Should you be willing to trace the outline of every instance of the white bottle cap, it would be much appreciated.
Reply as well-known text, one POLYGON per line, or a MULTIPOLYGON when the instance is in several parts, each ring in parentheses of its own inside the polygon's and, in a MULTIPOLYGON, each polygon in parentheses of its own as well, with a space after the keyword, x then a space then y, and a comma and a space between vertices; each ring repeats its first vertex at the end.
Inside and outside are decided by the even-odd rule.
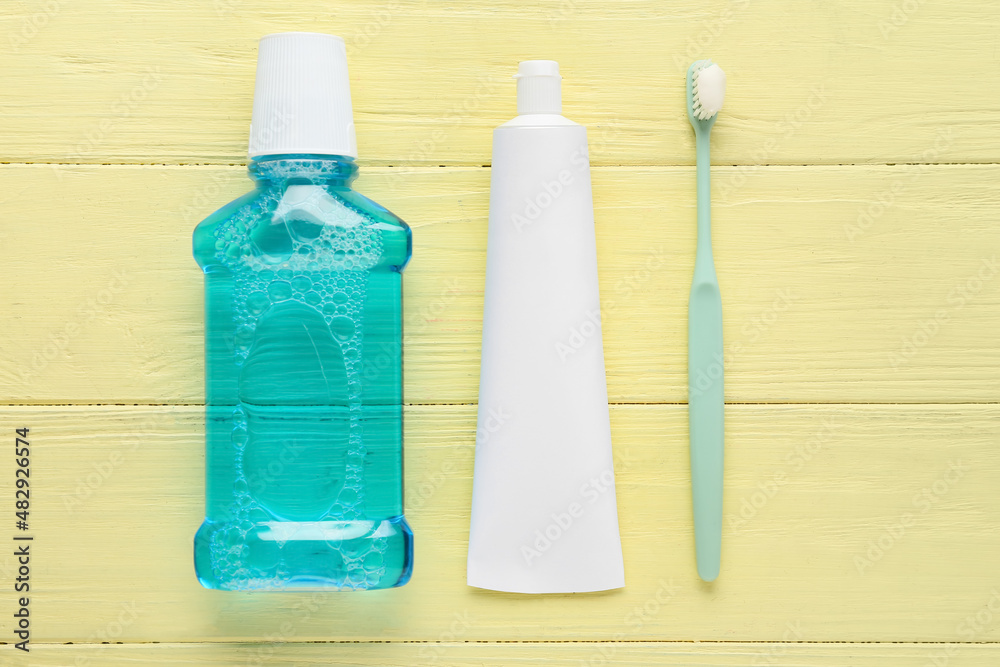
POLYGON ((517 106, 519 115, 530 114, 561 114, 562 110, 561 95, 561 77, 558 62, 549 60, 520 61, 518 74, 514 77, 517 81, 517 106))
POLYGON ((260 39, 249 145, 249 156, 285 154, 315 154, 357 157, 357 151, 349 84, 345 44, 342 38, 333 35, 301 32, 269 34, 260 39))

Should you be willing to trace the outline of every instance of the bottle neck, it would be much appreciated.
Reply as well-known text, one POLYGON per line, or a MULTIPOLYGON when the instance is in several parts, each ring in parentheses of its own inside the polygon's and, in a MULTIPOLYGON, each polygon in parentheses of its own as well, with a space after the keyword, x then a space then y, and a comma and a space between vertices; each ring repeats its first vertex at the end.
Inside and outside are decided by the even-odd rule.
POLYGON ((261 155, 252 159, 248 165, 248 171, 251 179, 261 187, 285 189, 290 185, 320 185, 332 187, 348 187, 358 174, 358 167, 353 157, 334 155, 306 154, 261 155))

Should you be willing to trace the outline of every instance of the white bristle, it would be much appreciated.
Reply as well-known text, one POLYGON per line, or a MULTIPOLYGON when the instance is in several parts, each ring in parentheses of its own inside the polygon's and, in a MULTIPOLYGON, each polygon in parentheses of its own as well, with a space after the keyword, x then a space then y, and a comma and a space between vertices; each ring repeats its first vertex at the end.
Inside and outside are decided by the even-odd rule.
POLYGON ((700 120, 708 120, 717 114, 722 107, 725 95, 726 77, 722 69, 717 65, 706 59, 692 75, 692 85, 693 115, 700 120))

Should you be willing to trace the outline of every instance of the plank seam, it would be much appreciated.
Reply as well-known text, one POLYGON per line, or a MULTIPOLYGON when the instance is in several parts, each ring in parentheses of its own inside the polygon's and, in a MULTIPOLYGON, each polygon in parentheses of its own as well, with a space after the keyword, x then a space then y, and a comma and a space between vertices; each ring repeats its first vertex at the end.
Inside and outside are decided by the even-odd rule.
MULTIPOLYGON (((951 407, 968 406, 987 406, 1000 405, 1000 401, 915 402, 895 402, 891 401, 877 402, 832 402, 810 401, 792 402, 756 401, 725 401, 726 406, 856 406, 947 406, 951 407)), ((102 407, 175 407, 204 408, 206 404, 194 403, 0 403, 0 408, 42 408, 65 407, 79 408, 102 407)), ((687 406, 687 402, 609 402, 608 405, 613 407, 646 406, 687 406)), ((403 407, 477 407, 478 403, 403 403, 403 407)))
MULTIPOLYGON (((37 647, 72 646, 85 647, 89 646, 118 645, 122 646, 157 645, 169 646, 266 644, 279 643, 285 645, 331 644, 393 644, 446 645, 473 644, 477 645, 504 644, 532 645, 547 644, 599 645, 604 644, 672 644, 677 645, 690 644, 723 646, 748 644, 825 646, 844 645, 919 646, 949 645, 954 646, 994 646, 1000 648, 1000 642, 988 641, 968 642, 946 641, 828 641, 746 640, 685 640, 460 640, 445 642, 430 640, 305 640, 294 642, 276 642, 240 640, 232 641, 227 640, 181 641, 162 642, 153 640, 145 641, 123 641, 90 643, 86 642, 31 642, 37 647)), ((0 646, 10 646, 11 642, 0 642, 0 646)))
MULTIPOLYGON (((838 167, 925 167, 999 166, 1000 162, 988 161, 982 162, 886 162, 820 163, 712 163, 714 167, 794 168, 805 167, 833 168, 838 167)), ((247 162, 234 163, 192 162, 171 163, 155 162, 36 162, 0 161, 0 166, 45 166, 56 167, 61 166, 94 167, 101 166, 114 167, 118 166, 186 168, 191 167, 247 167, 247 162)), ((458 163, 445 165, 409 164, 376 164, 363 162, 359 164, 363 168, 394 168, 411 170, 422 169, 432 170, 439 169, 465 169, 490 168, 491 164, 458 163)), ((623 163, 603 164, 592 164, 590 168, 695 168, 694 163, 623 163)))

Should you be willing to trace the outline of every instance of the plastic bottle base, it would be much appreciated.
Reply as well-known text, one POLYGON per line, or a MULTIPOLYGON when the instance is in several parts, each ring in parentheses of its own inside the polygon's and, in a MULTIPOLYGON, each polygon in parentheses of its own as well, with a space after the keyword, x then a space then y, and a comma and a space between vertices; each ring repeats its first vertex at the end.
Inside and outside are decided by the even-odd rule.
POLYGON ((410 580, 413 564, 413 535, 403 515, 380 521, 265 522, 253 525, 244 533, 237 524, 205 520, 194 539, 195 570, 199 581, 205 588, 219 590, 272 591, 340 591, 381 589, 402 586, 410 580))

